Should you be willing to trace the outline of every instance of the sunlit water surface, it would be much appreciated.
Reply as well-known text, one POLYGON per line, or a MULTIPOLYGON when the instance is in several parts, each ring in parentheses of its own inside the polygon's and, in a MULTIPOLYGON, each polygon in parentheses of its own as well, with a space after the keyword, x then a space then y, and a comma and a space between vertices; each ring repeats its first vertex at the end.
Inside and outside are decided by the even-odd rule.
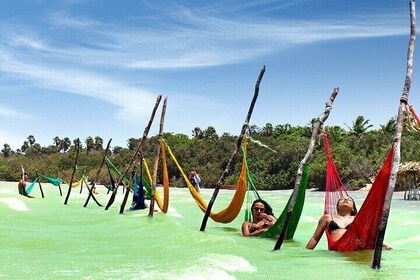
MULTIPOLYGON (((60 196, 56 187, 48 184, 42 184, 46 198, 42 199, 38 188, 33 190, 36 199, 28 199, 17 194, 17 183, 1 182, 0 187, 0 278, 7 279, 203 279, 401 279, 420 279, 420 201, 404 201, 402 192, 394 194, 385 241, 395 249, 383 252, 380 271, 371 269, 373 251, 342 253, 328 251, 325 236, 314 251, 305 250, 305 245, 312 234, 323 211, 323 193, 308 191, 303 213, 293 241, 285 241, 280 251, 272 251, 275 240, 241 237, 240 226, 244 219, 244 210, 231 224, 218 224, 209 219, 205 233, 199 231, 203 215, 186 189, 170 189, 170 207, 167 215, 157 211, 151 219, 145 211, 126 212, 122 215, 118 214, 123 195, 120 190, 113 205, 108 211, 91 201, 87 208, 82 207, 86 198, 86 191, 73 190, 67 206, 63 204, 65 198, 60 196)), ((292 191, 261 191, 261 196, 271 204, 276 215, 280 213, 292 191)), ((234 191, 221 190, 214 206, 215 212, 227 206, 234 191)), ((366 192, 355 192, 351 194, 359 207, 366 196, 366 192)), ((98 200, 105 205, 109 198, 104 188, 100 188, 98 200)), ((207 202, 211 196, 213 190, 204 189, 202 195, 207 202)), ((64 186, 63 195, 68 191, 64 186)))

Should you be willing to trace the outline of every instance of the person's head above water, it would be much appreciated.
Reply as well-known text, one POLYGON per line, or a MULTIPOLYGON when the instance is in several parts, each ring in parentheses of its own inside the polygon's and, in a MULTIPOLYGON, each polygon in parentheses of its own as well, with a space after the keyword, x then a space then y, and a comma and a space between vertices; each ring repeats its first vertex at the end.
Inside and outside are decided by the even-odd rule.
POLYGON ((274 216, 273 213, 271 206, 265 201, 261 199, 258 199, 254 201, 251 207, 252 213, 254 217, 260 213, 265 213, 265 214, 274 216))
POLYGON ((355 204, 353 199, 349 196, 345 197, 343 195, 337 202, 337 211, 338 213, 343 212, 350 212, 350 215, 355 216, 357 213, 358 212, 355 204))

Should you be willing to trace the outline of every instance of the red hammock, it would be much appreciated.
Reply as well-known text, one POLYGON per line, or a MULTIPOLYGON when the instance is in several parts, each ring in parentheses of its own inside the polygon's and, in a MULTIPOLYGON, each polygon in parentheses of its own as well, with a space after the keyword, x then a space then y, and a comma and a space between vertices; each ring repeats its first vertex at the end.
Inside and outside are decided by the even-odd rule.
MULTIPOLYGON (((381 220, 384 202, 388 184, 390 177, 393 154, 393 147, 392 147, 384 164, 378 174, 364 202, 354 220, 342 237, 338 241, 333 241, 327 228, 325 231, 327 236, 329 250, 342 251, 354 251, 374 248, 379 224, 381 220)), ((324 213, 334 215, 337 213, 336 206, 338 199, 342 196, 348 196, 344 185, 339 176, 335 165, 331 156, 326 133, 324 133, 324 145, 327 157, 327 169, 326 188, 324 213)))

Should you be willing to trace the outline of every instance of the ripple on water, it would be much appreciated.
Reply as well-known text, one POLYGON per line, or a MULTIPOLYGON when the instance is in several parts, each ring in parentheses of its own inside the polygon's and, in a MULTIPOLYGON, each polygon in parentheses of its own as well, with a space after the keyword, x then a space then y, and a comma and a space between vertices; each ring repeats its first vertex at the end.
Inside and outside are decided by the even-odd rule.
POLYGON ((0 198, 0 202, 2 202, 4 203, 10 208, 17 211, 29 211, 29 209, 24 202, 19 199, 15 198, 0 198))

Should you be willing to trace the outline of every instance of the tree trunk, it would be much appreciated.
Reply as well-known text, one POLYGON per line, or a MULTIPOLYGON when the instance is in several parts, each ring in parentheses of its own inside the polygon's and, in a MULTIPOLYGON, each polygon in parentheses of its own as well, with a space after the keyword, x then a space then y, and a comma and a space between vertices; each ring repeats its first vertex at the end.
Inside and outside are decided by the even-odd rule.
POLYGON ((407 105, 413 71, 413 62, 416 32, 415 0, 411 0, 410 3, 410 37, 407 55, 407 61, 406 76, 402 95, 400 99, 399 110, 398 109, 397 121, 393 146, 394 152, 392 163, 391 172, 384 204, 381 221, 378 230, 377 238, 376 238, 372 268, 379 269, 381 260, 383 242, 387 225, 391 202, 399 168, 400 158, 400 152, 401 138, 403 127, 404 114, 403 110, 407 105))
POLYGON ((306 153, 304 157, 300 163, 298 168, 294 187, 291 200, 289 206, 287 214, 281 232, 277 241, 275 245, 274 250, 279 250, 283 242, 287 229, 296 201, 303 172, 303 166, 309 161, 312 156, 316 141, 323 124, 327 119, 329 115, 332 108, 332 105, 340 89, 337 87, 332 92, 328 102, 326 104, 325 110, 323 114, 314 125, 309 146, 306 153))
POLYGON ((200 231, 204 231, 206 227, 207 221, 210 215, 212 207, 214 203, 220 189, 223 184, 224 180, 230 169, 234 159, 236 156, 240 148, 243 136, 245 135, 245 133, 249 126, 249 122, 259 93, 259 86, 265 72, 265 64, 260 72, 259 76, 256 83, 255 88, 254 95, 247 115, 244 123, 242 127, 241 132, 237 140, 236 145, 232 154, 228 162, 224 171, 218 181, 216 187, 209 203, 207 207, 205 215, 201 224, 200 231))

